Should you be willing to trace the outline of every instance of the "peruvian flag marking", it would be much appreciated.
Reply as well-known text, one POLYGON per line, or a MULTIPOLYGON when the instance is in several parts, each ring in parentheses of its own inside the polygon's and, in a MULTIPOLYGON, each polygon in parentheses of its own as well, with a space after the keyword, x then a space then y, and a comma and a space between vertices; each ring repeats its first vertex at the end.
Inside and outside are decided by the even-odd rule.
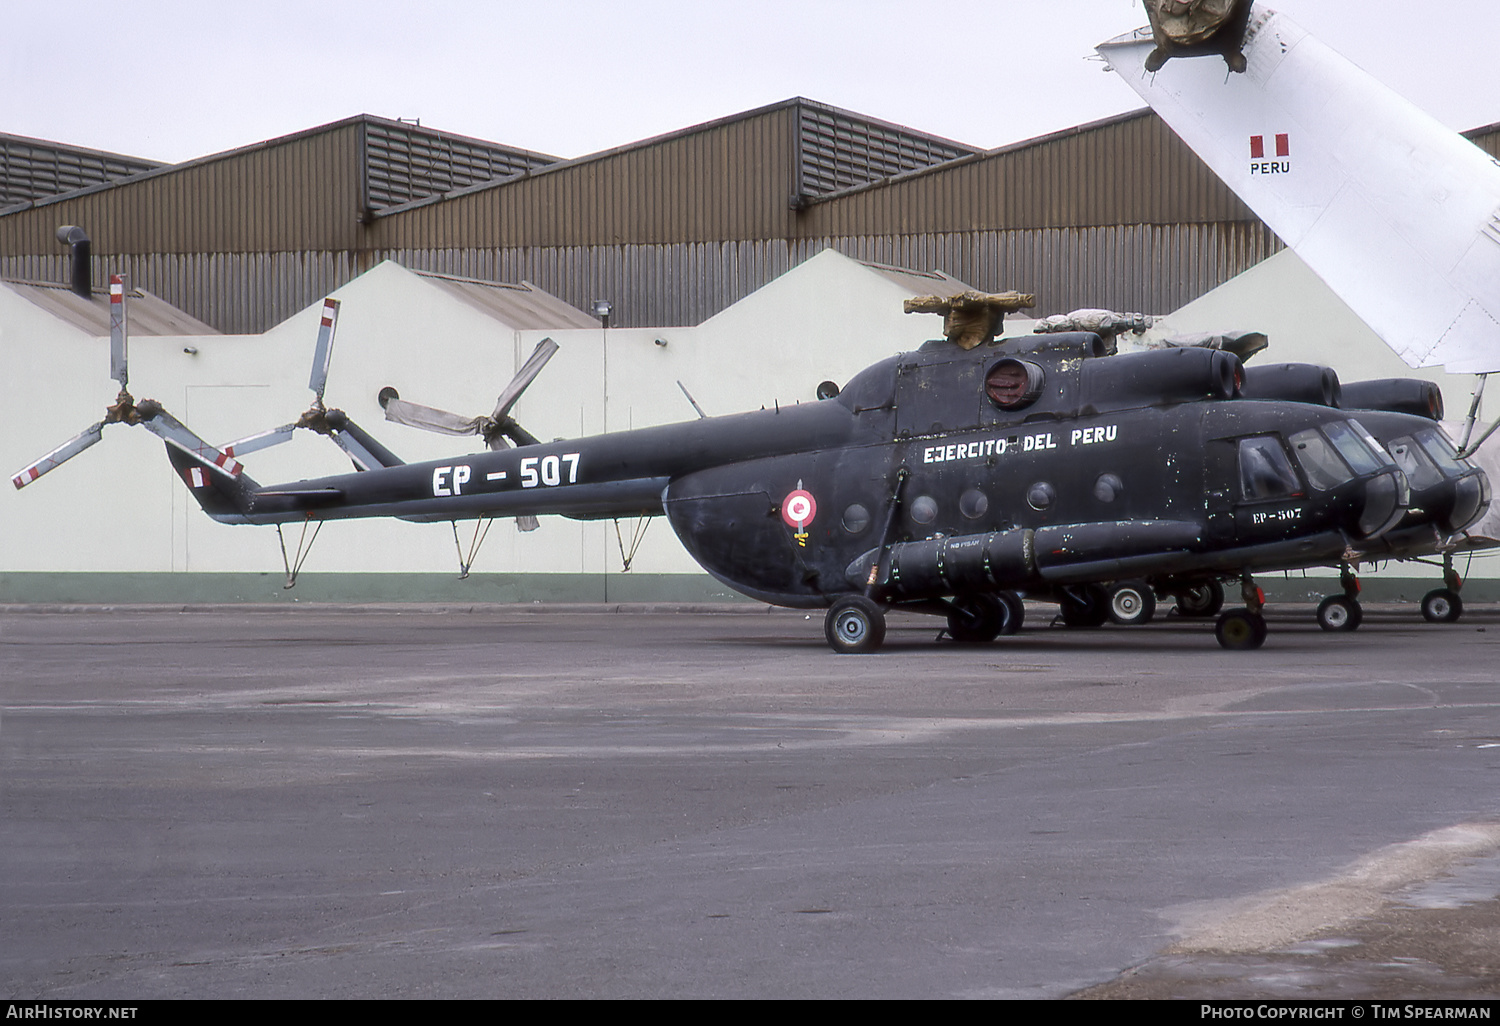
MULTIPOLYGON (((1266 156, 1265 137, 1261 135, 1253 135, 1249 137, 1251 159, 1262 159, 1266 156)), ((1289 133, 1279 133, 1274 135, 1275 156, 1280 157, 1289 156, 1289 133)))

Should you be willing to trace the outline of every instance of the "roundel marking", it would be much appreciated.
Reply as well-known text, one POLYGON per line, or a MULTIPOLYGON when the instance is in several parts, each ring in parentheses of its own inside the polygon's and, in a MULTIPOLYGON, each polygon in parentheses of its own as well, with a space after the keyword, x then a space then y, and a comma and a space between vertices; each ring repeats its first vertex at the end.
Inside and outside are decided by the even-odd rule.
POLYGON ((817 507, 813 496, 804 489, 795 489, 786 496, 782 504, 782 517, 788 525, 801 529, 811 522, 816 514, 817 507))

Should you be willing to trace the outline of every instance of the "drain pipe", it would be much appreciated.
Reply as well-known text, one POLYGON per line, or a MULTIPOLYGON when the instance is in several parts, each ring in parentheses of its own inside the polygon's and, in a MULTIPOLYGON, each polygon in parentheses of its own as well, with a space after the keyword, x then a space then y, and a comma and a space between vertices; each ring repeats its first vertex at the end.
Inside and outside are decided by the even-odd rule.
POLYGON ((88 301, 93 299, 91 265, 91 240, 83 228, 72 225, 63 225, 58 228, 56 234, 57 241, 70 247, 71 262, 70 290, 88 301))

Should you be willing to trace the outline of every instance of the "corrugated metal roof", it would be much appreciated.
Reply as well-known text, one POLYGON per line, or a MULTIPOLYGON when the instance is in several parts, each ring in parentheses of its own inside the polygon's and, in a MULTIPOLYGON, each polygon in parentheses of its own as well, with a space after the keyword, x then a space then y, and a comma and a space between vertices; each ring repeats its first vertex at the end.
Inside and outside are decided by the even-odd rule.
MULTIPOLYGON (((0 283, 59 319, 92 336, 107 336, 110 332, 110 312, 108 291, 95 288, 93 300, 86 300, 63 285, 42 282, 6 281, 0 283)), ((221 334, 218 330, 192 317, 156 296, 139 289, 129 291, 129 334, 143 336, 212 335, 221 334)))
POLYGON ((430 283, 511 327, 520 330, 543 330, 573 328, 597 328, 599 321, 529 282, 505 283, 465 278, 429 272, 415 272, 430 283))
POLYGON ((914 296, 923 295, 953 296, 972 289, 969 284, 939 271, 920 271, 896 266, 865 261, 859 261, 862 265, 874 271, 908 291, 914 296))

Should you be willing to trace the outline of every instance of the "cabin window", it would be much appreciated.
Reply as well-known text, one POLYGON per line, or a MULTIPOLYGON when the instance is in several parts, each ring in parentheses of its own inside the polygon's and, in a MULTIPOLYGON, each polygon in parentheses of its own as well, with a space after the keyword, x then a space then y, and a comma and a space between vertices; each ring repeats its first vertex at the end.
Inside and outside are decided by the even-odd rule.
POLYGON ((1039 482, 1032 485, 1027 492, 1027 502, 1034 510, 1043 511, 1049 508, 1055 500, 1055 489, 1049 483, 1039 482))
POLYGON ((1019 409, 1031 404, 1040 396, 1044 386, 1045 374, 1041 367, 1033 363, 1012 358, 1007 358, 996 363, 986 375, 985 390, 989 399, 1002 409, 1009 410, 1019 409))
POLYGON ((843 514, 842 525, 847 532, 853 535, 857 535, 869 528, 871 517, 869 510, 857 502, 847 507, 843 514))
POLYGON ((1316 429, 1309 429, 1292 435, 1289 439, 1294 454, 1313 488, 1322 491, 1326 491, 1352 479, 1354 475, 1325 436, 1316 429))
POLYGON ((1123 492, 1123 482, 1117 475, 1107 473, 1100 476, 1095 483, 1093 494, 1097 501, 1107 503, 1113 502, 1123 492))
POLYGON ((1239 446, 1239 460, 1242 498, 1249 500, 1274 499, 1298 494, 1299 482, 1277 437, 1272 435, 1241 439, 1239 446))
POLYGON ((926 525, 931 523, 936 519, 938 511, 938 505, 935 499, 930 496, 922 495, 913 500, 910 509, 910 515, 915 522, 926 525))
POLYGON ((987 495, 976 487, 965 491, 960 497, 959 502, 960 511, 967 519, 977 519, 983 516, 987 512, 989 503, 987 495))

